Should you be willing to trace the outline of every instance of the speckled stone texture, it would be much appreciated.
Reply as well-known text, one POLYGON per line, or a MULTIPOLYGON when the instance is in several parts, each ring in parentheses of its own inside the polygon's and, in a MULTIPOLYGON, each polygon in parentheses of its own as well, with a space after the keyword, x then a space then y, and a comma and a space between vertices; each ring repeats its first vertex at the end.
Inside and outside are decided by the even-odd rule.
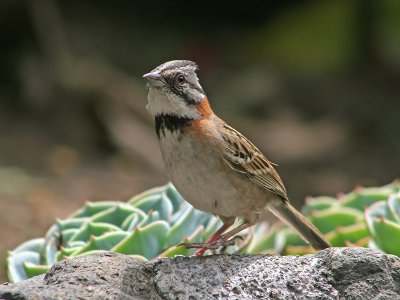
POLYGON ((84 256, 58 263, 44 276, 40 276, 15 284, 5 284, 0 286, 0 299, 379 299, 400 299, 400 259, 375 250, 359 248, 332 248, 322 251, 316 255, 309 255, 301 257, 288 256, 252 255, 217 255, 205 257, 179 257, 151 262, 142 262, 120 254, 106 253, 95 256, 84 256))

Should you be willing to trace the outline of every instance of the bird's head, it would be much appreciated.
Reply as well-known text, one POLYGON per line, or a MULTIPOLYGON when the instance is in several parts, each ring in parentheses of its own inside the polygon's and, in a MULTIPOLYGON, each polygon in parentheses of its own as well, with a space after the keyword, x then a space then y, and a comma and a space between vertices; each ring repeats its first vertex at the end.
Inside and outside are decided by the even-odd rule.
POLYGON ((174 60, 163 64, 143 76, 147 80, 149 88, 147 110, 155 117, 162 115, 171 115, 183 118, 195 119, 199 119, 205 114, 210 114, 211 110, 209 107, 207 98, 199 82, 196 72, 198 68, 194 62, 186 60, 174 60))

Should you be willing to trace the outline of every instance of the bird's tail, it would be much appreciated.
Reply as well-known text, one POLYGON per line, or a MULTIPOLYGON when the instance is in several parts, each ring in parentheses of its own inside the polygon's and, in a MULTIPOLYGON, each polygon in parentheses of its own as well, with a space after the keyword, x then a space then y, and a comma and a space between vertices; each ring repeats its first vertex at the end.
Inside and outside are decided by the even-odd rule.
POLYGON ((305 240, 309 242, 314 249, 319 250, 331 247, 329 243, 315 226, 312 224, 286 200, 283 200, 273 204, 268 207, 274 215, 285 221, 295 229, 305 240))

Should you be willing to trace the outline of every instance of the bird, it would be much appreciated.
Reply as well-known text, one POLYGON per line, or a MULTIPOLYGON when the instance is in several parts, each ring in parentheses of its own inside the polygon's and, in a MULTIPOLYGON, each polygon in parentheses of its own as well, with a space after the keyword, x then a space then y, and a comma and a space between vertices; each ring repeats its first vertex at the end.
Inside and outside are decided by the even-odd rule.
POLYGON ((329 243, 313 224, 312 224, 290 204, 286 189, 279 175, 273 165, 251 141, 216 115, 211 108, 209 101, 200 83, 197 75, 198 67, 196 63, 188 60, 173 60, 162 64, 143 76, 147 83, 148 92, 146 109, 154 118, 156 132, 161 152, 170 180, 184 199, 197 209, 210 213, 219 217, 223 224, 205 243, 181 243, 187 248, 195 248, 194 256, 202 256, 207 251, 234 244, 238 233, 252 226, 258 222, 263 211, 268 210, 291 225, 314 249, 321 250, 330 247, 329 243), (241 224, 228 231, 238 219, 241 224))

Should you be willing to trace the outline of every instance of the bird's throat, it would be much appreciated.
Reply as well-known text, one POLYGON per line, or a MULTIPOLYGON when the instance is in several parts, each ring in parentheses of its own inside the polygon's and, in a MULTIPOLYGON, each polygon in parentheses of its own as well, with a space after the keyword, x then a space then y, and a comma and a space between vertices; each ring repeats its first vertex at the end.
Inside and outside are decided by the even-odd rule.
POLYGON ((185 116, 179 116, 175 114, 168 114, 170 113, 163 114, 159 114, 155 116, 155 122, 156 132, 159 139, 161 135, 165 137, 166 129, 172 133, 177 132, 182 133, 183 129, 189 126, 193 121, 197 121, 206 119, 213 115, 213 112, 209 104, 207 97, 204 97, 199 103, 195 104, 194 108, 197 113, 198 117, 197 118, 185 116))

